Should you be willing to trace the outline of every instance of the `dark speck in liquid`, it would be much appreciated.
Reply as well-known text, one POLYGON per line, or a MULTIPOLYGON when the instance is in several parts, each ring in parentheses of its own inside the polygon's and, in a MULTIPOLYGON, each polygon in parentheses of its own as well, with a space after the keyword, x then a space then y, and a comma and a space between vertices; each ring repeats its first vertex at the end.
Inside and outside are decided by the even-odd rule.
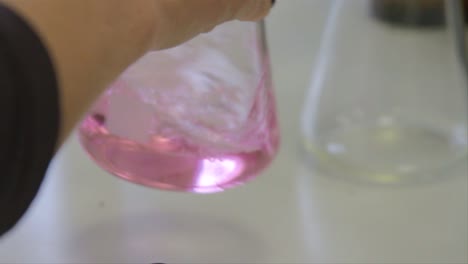
POLYGON ((105 116, 99 113, 95 113, 94 115, 93 113, 93 119, 98 123, 101 125, 103 125, 105 122, 105 116))

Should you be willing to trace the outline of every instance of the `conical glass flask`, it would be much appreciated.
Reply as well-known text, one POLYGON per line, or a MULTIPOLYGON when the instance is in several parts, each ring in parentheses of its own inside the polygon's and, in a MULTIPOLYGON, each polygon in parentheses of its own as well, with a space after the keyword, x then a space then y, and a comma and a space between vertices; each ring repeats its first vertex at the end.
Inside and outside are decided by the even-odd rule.
POLYGON ((302 129, 307 151, 318 168, 328 174, 376 183, 397 183, 417 181, 444 174, 443 170, 459 161, 467 162, 467 104, 466 59, 464 54, 462 14, 459 1, 393 0, 335 0, 332 4, 302 116, 302 129))
POLYGON ((107 90, 93 106, 79 128, 81 143, 89 154, 101 167, 122 178, 140 184, 161 189, 204 193, 220 191, 243 183, 255 176, 270 163, 277 151, 279 138, 269 61, 265 40, 263 23, 232 21, 216 27, 212 32, 203 34, 179 46, 166 50, 149 52, 127 69, 107 90))

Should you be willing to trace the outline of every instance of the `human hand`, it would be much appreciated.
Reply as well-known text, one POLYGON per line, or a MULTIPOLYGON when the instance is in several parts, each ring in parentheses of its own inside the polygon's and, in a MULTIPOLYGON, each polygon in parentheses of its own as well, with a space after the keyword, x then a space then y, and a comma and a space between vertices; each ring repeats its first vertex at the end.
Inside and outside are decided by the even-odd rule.
POLYGON ((171 47, 181 43, 201 33, 211 31, 215 26, 230 20, 256 21, 267 15, 272 4, 272 0, 155 0, 156 23, 155 25, 154 38, 152 42, 152 47, 156 49, 161 49, 171 47))
POLYGON ((149 50, 169 48, 192 38, 201 33, 209 31, 216 26, 226 21, 233 20, 255 21, 264 17, 269 11, 272 1, 268 0, 65 0, 0 0, 22 14, 43 39, 53 61, 60 89, 62 118, 61 142, 67 137, 88 107, 102 92, 124 69, 149 50))

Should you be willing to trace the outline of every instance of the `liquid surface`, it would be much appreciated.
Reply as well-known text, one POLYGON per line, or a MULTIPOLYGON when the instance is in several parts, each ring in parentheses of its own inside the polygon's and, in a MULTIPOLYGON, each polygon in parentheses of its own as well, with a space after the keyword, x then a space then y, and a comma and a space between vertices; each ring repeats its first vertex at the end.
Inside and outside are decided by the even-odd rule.
POLYGON ((144 185, 161 189, 197 192, 201 193, 222 191, 227 188, 236 186, 245 182, 254 176, 270 162, 272 155, 266 148, 248 153, 239 153, 204 157, 196 155, 180 155, 164 152, 164 149, 178 144, 174 142, 167 142, 149 147, 105 133, 105 127, 96 128, 104 132, 91 135, 82 134, 81 139, 84 146, 98 164, 110 172, 127 180, 144 185))
POLYGON ((423 126, 394 123, 390 125, 382 125, 378 124, 367 126, 360 126, 347 130, 338 130, 330 132, 327 137, 320 141, 321 150, 311 149, 322 168, 336 175, 355 177, 362 180, 387 184, 418 181, 424 178, 428 178, 433 173, 465 157, 467 150, 467 143, 466 128, 461 128, 457 130, 449 131, 423 126))

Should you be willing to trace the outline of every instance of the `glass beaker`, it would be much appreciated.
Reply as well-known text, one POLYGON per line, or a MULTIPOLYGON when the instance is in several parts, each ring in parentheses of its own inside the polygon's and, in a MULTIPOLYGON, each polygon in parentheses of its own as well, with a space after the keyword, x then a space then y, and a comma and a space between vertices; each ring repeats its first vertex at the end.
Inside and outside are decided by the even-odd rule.
POLYGON ((305 148, 318 168, 330 174, 377 183, 397 183, 417 181, 442 173, 441 169, 446 168, 458 161, 466 161, 467 145, 467 82, 465 58, 458 42, 464 37, 456 33, 455 24, 460 22, 459 9, 447 8, 460 3, 455 0, 442 1, 362 0, 337 0, 332 3, 302 117, 302 129, 305 140, 305 148))
POLYGON ((279 137, 268 52, 265 41, 264 23, 233 21, 218 26, 211 32, 203 34, 179 46, 166 50, 149 52, 132 65, 111 85, 94 105, 79 127, 81 143, 93 159, 102 167, 113 174, 132 182, 161 189, 205 193, 220 191, 243 183, 255 176, 270 163, 277 152, 279 137))

